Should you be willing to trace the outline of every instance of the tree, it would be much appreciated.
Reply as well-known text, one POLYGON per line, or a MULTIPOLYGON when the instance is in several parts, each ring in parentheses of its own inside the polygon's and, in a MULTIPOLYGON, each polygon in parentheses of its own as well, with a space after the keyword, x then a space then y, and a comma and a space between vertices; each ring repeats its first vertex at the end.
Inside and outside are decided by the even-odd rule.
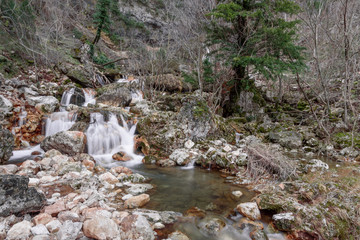
POLYGON ((225 106, 225 115, 231 115, 234 111, 234 103, 236 102, 239 91, 249 86, 248 76, 252 73, 259 73, 267 79, 276 80, 281 78, 282 75, 287 72, 296 73, 300 72, 305 66, 302 55, 302 47, 298 46, 293 42, 296 40, 296 30, 297 20, 291 20, 291 15, 297 13, 301 9, 292 0, 233 0, 227 1, 221 0, 215 9, 210 14, 214 19, 208 33, 209 44, 215 46, 217 50, 215 52, 216 56, 225 60, 225 63, 230 65, 234 72, 234 77, 230 87, 230 99, 225 106))
POLYGON ((104 29, 106 32, 109 28, 111 22, 110 21, 109 12, 110 4, 110 0, 98 0, 97 4, 96 5, 96 10, 94 16, 94 22, 97 26, 97 30, 96 35, 93 41, 94 46, 98 41, 99 41, 101 36, 101 33, 104 29))

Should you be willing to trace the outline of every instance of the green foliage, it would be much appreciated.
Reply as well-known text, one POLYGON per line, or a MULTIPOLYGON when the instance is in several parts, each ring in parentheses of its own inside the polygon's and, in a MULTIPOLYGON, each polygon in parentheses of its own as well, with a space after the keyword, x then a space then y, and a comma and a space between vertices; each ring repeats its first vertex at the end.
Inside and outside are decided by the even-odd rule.
POLYGON ((208 83, 213 83, 215 80, 215 78, 213 70, 213 64, 210 62, 208 58, 206 58, 203 62, 203 77, 205 82, 208 83))
POLYGON ((191 74, 192 73, 187 73, 183 72, 182 75, 183 78, 185 82, 189 83, 193 86, 191 87, 197 88, 198 86, 198 82, 196 78, 196 74, 198 73, 194 72, 191 74))
POLYGON ((74 28, 73 30, 73 34, 75 38, 80 39, 83 37, 82 31, 81 33, 77 28, 74 28))
POLYGON ((223 1, 215 8, 211 14, 215 18, 208 32, 209 45, 218 45, 218 51, 215 52, 217 57, 225 59, 227 64, 231 65, 236 73, 236 81, 242 81, 249 74, 248 69, 252 69, 254 72, 262 74, 265 78, 275 80, 285 72, 299 73, 305 66, 303 61, 302 52, 303 48, 294 44, 296 37, 296 26, 299 21, 288 21, 283 18, 284 14, 292 15, 300 11, 300 7, 290 0, 233 0, 227 2, 223 1), (226 24, 221 23, 226 22, 226 24))
MULTIPOLYGON (((110 58, 109 60, 106 55, 102 53, 98 54, 97 56, 93 56, 93 62, 97 64, 102 65, 107 63, 110 62, 110 58)), ((114 64, 109 64, 104 67, 106 68, 114 68, 114 64)))

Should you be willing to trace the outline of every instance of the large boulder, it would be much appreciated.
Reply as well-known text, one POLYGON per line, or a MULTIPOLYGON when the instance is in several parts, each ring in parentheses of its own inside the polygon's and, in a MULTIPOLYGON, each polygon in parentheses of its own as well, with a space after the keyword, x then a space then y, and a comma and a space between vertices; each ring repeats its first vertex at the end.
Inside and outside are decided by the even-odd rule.
POLYGON ((55 97, 51 96, 38 96, 26 95, 26 101, 27 101, 29 105, 34 106, 39 110, 40 110, 43 112, 50 113, 54 112, 57 107, 59 106, 59 102, 55 97))
POLYGON ((302 136, 300 133, 293 131, 273 131, 269 133, 269 139, 273 142, 278 143, 282 146, 291 149, 298 149, 302 147, 302 136))
POLYGON ((85 221, 83 227, 83 231, 85 236, 89 238, 98 239, 115 239, 119 236, 120 232, 117 225, 113 220, 103 216, 98 216, 95 218, 93 218, 85 221))
POLYGON ((44 205, 46 200, 44 194, 40 193, 34 188, 28 188, 29 178, 23 176, 11 175, 0 175, 0 217, 5 217, 14 214, 21 214, 35 212, 39 211, 44 205))
POLYGON ((86 136, 83 132, 75 131, 64 131, 55 134, 51 136, 46 137, 40 146, 44 151, 48 151, 52 149, 58 150, 59 151, 64 154, 67 154, 73 156, 79 153, 84 153, 86 145, 86 136))
POLYGON ((97 104, 98 103, 99 103, 117 107, 123 107, 127 106, 131 103, 132 97, 130 84, 124 83, 114 83, 105 86, 98 90, 97 104))
POLYGON ((6 129, 2 129, 0 125, 0 164, 2 164, 9 160, 12 155, 12 153, 14 146, 14 137, 12 133, 8 130, 6 129))
POLYGON ((74 82, 82 86, 83 87, 88 87, 92 88, 93 86, 94 67, 90 64, 75 66, 69 64, 66 64, 59 66, 61 71, 65 74, 74 82))

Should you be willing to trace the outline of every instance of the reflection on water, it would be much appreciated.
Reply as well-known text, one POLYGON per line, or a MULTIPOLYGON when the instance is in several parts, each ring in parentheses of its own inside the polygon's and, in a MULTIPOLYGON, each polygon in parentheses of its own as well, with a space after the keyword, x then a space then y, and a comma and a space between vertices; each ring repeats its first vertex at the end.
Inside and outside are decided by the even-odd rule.
POLYGON ((156 187, 150 193, 151 195, 151 199, 150 203, 146 205, 146 208, 156 210, 170 210, 184 213, 187 210, 192 207, 197 207, 201 209, 223 214, 226 215, 241 202, 249 201, 254 195, 245 188, 241 188, 224 182, 224 178, 221 177, 219 173, 198 168, 191 169, 171 168, 161 168, 149 165, 139 165, 132 168, 135 169, 134 170, 152 179, 151 182, 156 187), (244 195, 239 199, 236 199, 232 194, 232 192, 237 190, 242 191, 244 195))

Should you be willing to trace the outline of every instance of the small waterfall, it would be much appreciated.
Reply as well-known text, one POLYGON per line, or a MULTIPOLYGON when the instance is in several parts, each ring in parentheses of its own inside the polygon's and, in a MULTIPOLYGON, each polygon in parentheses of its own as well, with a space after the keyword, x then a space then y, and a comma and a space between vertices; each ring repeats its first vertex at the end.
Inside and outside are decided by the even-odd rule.
POLYGON ((114 114, 110 115, 109 121, 105 121, 103 115, 99 113, 91 113, 91 122, 89 127, 86 133, 87 137, 87 141, 88 153, 96 159, 97 163, 105 167, 112 167, 120 164, 118 162, 112 159, 112 155, 120 151, 124 152, 133 159, 129 162, 123 163, 127 165, 136 164, 141 163, 142 157, 134 153, 134 136, 136 125, 133 125, 129 130, 126 123, 122 117, 122 119, 124 126, 119 125, 117 118, 114 114))
POLYGON ((132 103, 136 103, 143 100, 143 94, 140 90, 136 90, 138 91, 135 91, 131 93, 132 99, 132 103))
POLYGON ((45 137, 46 136, 50 136, 55 134, 61 131, 66 131, 70 129, 76 121, 77 115, 78 114, 70 112, 64 111, 60 112, 56 112, 51 114, 46 121, 45 137))
POLYGON ((96 100, 95 98, 96 92, 92 89, 83 89, 83 91, 85 98, 85 104, 84 102, 83 106, 88 106, 88 104, 94 104, 92 105, 96 104, 96 100))
POLYGON ((61 106, 65 107, 69 105, 72 97, 73 96, 75 92, 75 88, 71 88, 70 90, 67 90, 63 93, 61 101, 61 106))

